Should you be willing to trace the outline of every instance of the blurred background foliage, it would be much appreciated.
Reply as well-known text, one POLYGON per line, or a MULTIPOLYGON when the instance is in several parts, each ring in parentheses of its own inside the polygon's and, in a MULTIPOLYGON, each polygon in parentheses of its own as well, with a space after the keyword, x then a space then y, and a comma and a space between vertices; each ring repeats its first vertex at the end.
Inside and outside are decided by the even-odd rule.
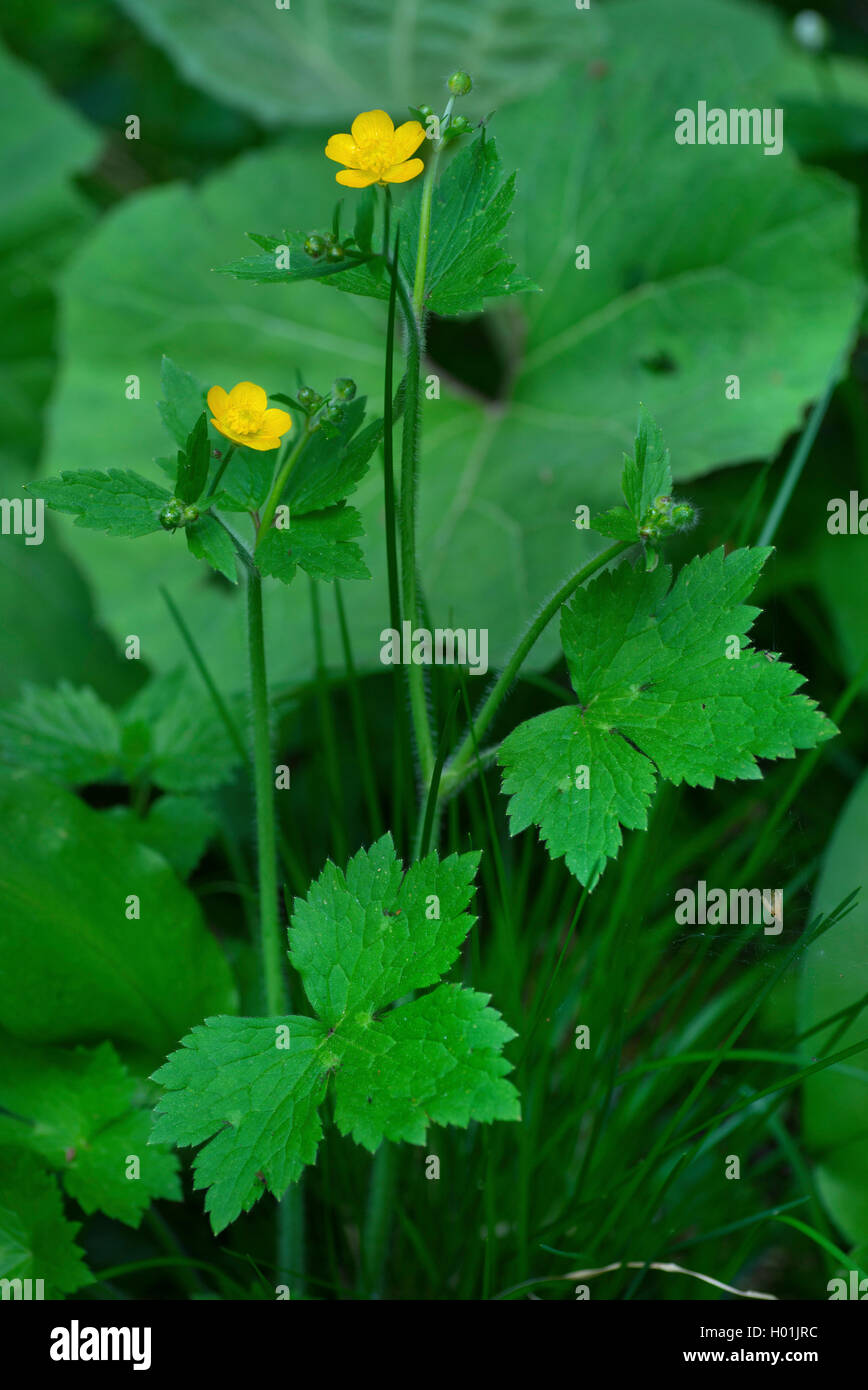
MULTIPOLYGON (((420 8, 378 0, 293 0, 289 10, 217 0, 6 0, 0 58, 0 305, 6 330, 0 356, 0 492, 12 498, 28 478, 69 468, 130 468, 151 476, 167 444, 156 409, 163 352, 207 383, 254 379, 273 392, 352 375, 375 409, 382 391, 383 307, 311 285, 262 289, 212 274, 212 267, 245 253, 244 232, 328 224, 337 189, 321 148, 363 108, 442 104, 444 75, 461 65, 476 81, 466 113, 489 122, 507 167, 519 170, 512 251, 542 291, 470 321, 432 323, 427 370, 441 377, 441 398, 425 402, 420 521, 421 573, 433 622, 488 628, 495 663, 549 590, 595 545, 571 524, 577 504, 611 505, 640 399, 664 427, 677 475, 704 519, 674 555, 757 539, 814 401, 832 391, 818 437, 782 525, 761 592, 760 645, 786 654, 828 711, 857 674, 855 701, 808 797, 789 807, 762 871, 787 887, 792 920, 805 920, 832 828, 865 767, 868 552, 864 538, 827 535, 827 500, 868 488, 868 363, 863 290, 868 242, 868 16, 859 0, 824 4, 828 46, 812 53, 792 35, 798 5, 707 0, 594 0, 587 13, 556 0, 434 0, 420 8), (703 98, 711 105, 783 106, 786 150, 774 159, 755 149, 686 150, 672 140, 674 110, 703 98), (723 379, 740 375, 741 400, 725 400, 723 379), (575 269, 575 247, 591 246, 591 271, 575 269), (141 399, 125 399, 128 374, 141 377, 141 399), (140 118, 140 139, 124 138, 129 115, 140 118)), ((577 1162, 570 1029, 593 960, 584 1009, 608 1038, 619 998, 691 978, 667 908, 678 881, 725 879, 791 784, 793 768, 775 768, 760 788, 666 793, 651 829, 594 897, 540 1033, 560 1061, 528 1088, 516 1214, 505 1213, 503 1280, 539 1272, 539 1240, 570 1250, 577 1162), (642 882, 635 987, 621 977, 624 944, 606 933, 642 882)), ((10 709, 25 685, 91 687, 110 710, 131 711, 144 683, 190 665, 189 651, 156 586, 167 586, 227 699, 244 691, 243 616, 239 595, 164 534, 125 545, 50 515, 42 548, 0 539, 0 698, 10 709), (124 637, 141 637, 143 661, 124 660, 124 637)), ((294 769, 285 872, 300 893, 330 853, 341 859, 389 821, 406 844, 414 787, 394 766, 392 689, 377 660, 386 607, 381 482, 376 466, 358 493, 373 581, 341 591, 358 682, 349 681, 335 592, 318 594, 322 651, 302 584, 270 593, 271 662, 283 759, 294 769)), ((5 846, 0 877, 26 920, 28 875, 73 874, 60 896, 89 891, 34 825, 79 824, 83 867, 99 860, 100 817, 112 815, 119 856, 147 851, 192 882, 165 891, 162 921, 182 912, 192 944, 205 921, 219 937, 247 1008, 257 1004, 242 919, 250 904, 250 806, 244 784, 166 786, 142 750, 91 785, 53 764, 57 788, 41 799, 26 777, 5 789, 20 835, 5 846)), ((702 1160, 677 1185, 682 1234, 726 1225, 728 1202, 752 1212, 806 1186, 817 1226, 844 1244, 868 1246, 865 1080, 820 1077, 808 1097, 807 1164, 792 1147, 798 1112, 768 1121, 748 1195, 712 1200, 702 1160), (828 1107, 842 1114, 839 1158, 821 1154, 828 1107)), ((449 843, 490 842, 482 893, 484 956, 472 960, 473 983, 491 989, 512 1024, 537 1016, 541 983, 575 904, 564 872, 526 843, 508 845, 493 776, 449 817, 449 843)), ((861 916, 828 954, 776 991, 765 1020, 769 1045, 790 1052, 792 1034, 861 997, 867 953, 861 916)), ((398 1240, 418 1271, 399 1291, 440 1297, 499 1287, 487 1252, 463 1270, 461 1212, 441 1232, 433 1255, 411 1219, 437 1226, 429 1187, 411 1177, 398 1240), (430 1268, 463 1271, 441 1288, 430 1268)), ((36 954, 8 978, 0 1023, 20 1039, 91 1043, 111 1035, 140 1076, 153 1064, 154 1029, 130 1036, 114 1023, 128 1008, 107 984, 96 1032, 77 1022, 39 1031, 36 954)), ((779 1293, 810 1297, 830 1257, 782 1226, 754 1257, 779 1293)), ((864 786, 854 793, 817 897, 827 911, 861 882, 868 817, 864 786)), ((150 1255, 170 1238, 156 1225, 134 1237, 96 1216, 86 1230, 94 1266, 150 1255)), ((539 684, 523 681, 507 711, 508 725, 546 706, 562 683, 554 629, 533 655, 539 684)), ((591 1176, 639 1151, 640 1102, 593 1136, 591 1176)), ((338 1152, 326 1161, 325 1195, 351 1214, 363 1200, 364 1166, 338 1152)), ((473 1158, 462 1135, 443 1144, 483 1180, 506 1138, 473 1158)), ((661 1034, 670 1053, 706 1025, 674 1013, 661 1034)), ((738 1276, 749 1258, 740 1238, 729 1238, 715 1272, 738 1276)), ((199 1021, 203 999, 180 994, 168 1029, 199 1021)), ((55 952, 53 905, 32 929, 40 950, 55 952)), ((230 1237, 244 1250, 268 1220, 259 1210, 230 1237)), ((181 758, 197 768, 208 756, 172 725, 181 758)), ((215 960, 210 1007, 225 1007, 230 988, 215 960)), ((448 709, 454 680, 434 672, 434 707, 448 709)), ((191 1247, 210 1248, 195 1210, 182 1233, 191 1247)), ((657 1279, 644 1285, 656 1297, 702 1296, 657 1279)), ((646 1093, 649 1108, 678 1096, 678 1079, 646 1093)), ((587 1082, 585 1115, 612 1099, 587 1082)), ((326 1198, 313 1216, 315 1238, 329 1235, 326 1198)), ((99 892, 89 898, 98 931, 109 931, 99 892)), ((154 954, 141 966, 155 995, 161 987, 154 954)), ((731 997, 723 944, 718 984, 731 997)), ((5 949, 23 925, 10 917, 5 949)))

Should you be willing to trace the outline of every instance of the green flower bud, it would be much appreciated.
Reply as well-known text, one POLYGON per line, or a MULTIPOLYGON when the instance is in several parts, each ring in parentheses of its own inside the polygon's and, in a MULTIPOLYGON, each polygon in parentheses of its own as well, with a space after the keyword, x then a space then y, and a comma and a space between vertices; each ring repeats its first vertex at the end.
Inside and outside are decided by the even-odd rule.
POLYGON ((682 502, 672 507, 670 518, 672 525, 680 529, 688 527, 694 523, 697 518, 696 509, 688 503, 682 502))
POLYGON ((327 405, 324 413, 329 420, 335 423, 341 422, 345 417, 345 407, 338 401, 330 401, 327 405))
POLYGON ((197 506, 193 504, 188 504, 183 511, 183 518, 182 523, 184 526, 195 523, 199 517, 199 510, 197 506))
POLYGON ((339 400, 350 401, 355 397, 357 388, 355 382, 349 378, 341 378, 335 380, 333 388, 334 396, 339 400))
POLYGON ((322 256, 326 249, 326 241, 320 234, 311 234, 306 239, 304 245, 304 250, 311 258, 316 259, 322 256))
POLYGON ((463 96, 469 93, 472 88, 472 81, 469 75, 465 72, 461 70, 456 70, 449 79, 447 84, 450 92, 456 96, 463 96))
POLYGON ((427 105, 423 105, 416 108, 411 108, 418 116, 421 122, 423 123, 427 122, 428 118, 435 114, 432 108, 427 105))
POLYGON ((329 246, 326 252, 326 260, 334 262, 344 261, 345 257, 345 251, 343 246, 339 243, 335 243, 329 246))
POLYGON ((320 403, 321 399, 320 395, 311 387, 302 385, 298 390, 296 394, 296 398, 303 409, 308 410, 314 407, 320 403))
POLYGON ((183 524, 184 506, 180 499, 173 497, 162 509, 159 514, 159 520, 162 527, 168 531, 172 531, 183 524))

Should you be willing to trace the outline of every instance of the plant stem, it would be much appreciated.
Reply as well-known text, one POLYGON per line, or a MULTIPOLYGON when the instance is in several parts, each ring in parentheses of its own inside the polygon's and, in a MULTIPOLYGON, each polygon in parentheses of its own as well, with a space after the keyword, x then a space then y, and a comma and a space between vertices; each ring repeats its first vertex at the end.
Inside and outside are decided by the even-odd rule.
POLYGON ((274 793, 264 637, 261 575, 252 569, 248 575, 248 627, 249 661, 253 715, 255 800, 256 804, 260 938, 266 1012, 271 1017, 281 1016, 286 1006, 285 986, 282 971, 278 898, 274 793))
POLYGON ((445 798, 455 791, 474 756, 474 748, 479 746, 503 699, 517 677, 525 659, 548 624, 575 590, 633 545, 631 541, 619 541, 596 557, 568 580, 547 602, 525 630, 506 666, 489 693, 455 755, 446 769, 441 782, 441 797, 445 798))
POLYGON ((224 453, 214 477, 206 495, 210 499, 216 492, 223 475, 234 453, 236 448, 235 444, 230 444, 229 448, 224 453))
POLYGON ((269 529, 288 478, 309 437, 309 421, 305 420, 305 429, 301 433, 295 445, 280 468, 261 512, 256 545, 269 529))
MULTIPOLYGON (((400 236, 400 228, 396 231, 393 255, 390 265, 391 278, 387 326, 384 383, 384 425, 383 448, 384 472, 384 503, 386 530, 386 547, 390 616, 391 626, 400 632, 400 611, 397 548, 394 473, 394 427, 393 414, 394 386, 393 382, 395 329, 398 281, 398 263, 400 236)), ((390 220, 391 195, 387 185, 385 208, 385 234, 387 239, 390 220)), ((384 254, 388 257, 388 245, 384 254)))
MULTIPOLYGON (((415 624, 418 613, 415 524, 420 403, 419 398, 422 343, 422 328, 401 278, 399 268, 395 265, 394 269, 406 327, 406 358, 404 419, 402 437, 400 515, 402 614, 404 620, 415 624)), ((424 785, 429 782, 434 762, 434 753, 422 666, 411 663, 407 669, 411 714, 421 777, 424 785)))
POLYGON ((395 1160, 395 1146, 387 1140, 383 1140, 373 1159, 363 1234, 363 1259, 366 1282, 373 1298, 380 1298, 382 1291, 392 1218, 392 1195, 395 1160))
MULTIPOLYGON (((262 600, 262 578, 254 566, 248 573, 248 636, 254 743, 254 777, 257 831, 260 939, 266 1014, 272 1018, 286 1015, 290 1005, 282 964, 278 899, 276 827, 262 600)), ((282 1282, 292 1273, 297 1293, 304 1290, 304 1224, 303 1201, 300 1182, 290 1186, 279 1203, 277 1217, 277 1275, 282 1282)))

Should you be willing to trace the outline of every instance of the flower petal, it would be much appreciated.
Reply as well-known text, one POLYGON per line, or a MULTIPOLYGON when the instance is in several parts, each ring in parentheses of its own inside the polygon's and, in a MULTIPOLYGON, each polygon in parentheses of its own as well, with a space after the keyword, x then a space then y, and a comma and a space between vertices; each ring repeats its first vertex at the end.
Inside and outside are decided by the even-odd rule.
POLYGON ((384 111, 377 109, 371 111, 360 113, 352 123, 352 137, 358 145, 392 138, 394 131, 394 124, 390 116, 384 111))
MULTIPOLYGON (((355 169, 342 169, 336 175, 336 181, 345 186, 357 188, 363 188, 378 182, 378 175, 372 172, 355 169)), ((422 161, 416 161, 421 165, 422 161)))
POLYGON ((350 134, 346 133, 340 133, 331 136, 325 148, 325 155, 336 162, 345 164, 351 167, 358 167, 359 153, 358 147, 350 134))
POLYGON ((248 448, 259 451, 265 451, 279 448, 281 442, 279 436, 272 434, 268 434, 260 433, 255 436, 249 437, 243 441, 248 448))
POLYGON ((234 407, 262 412, 266 410, 268 402, 265 390, 261 387, 253 383, 245 381, 235 385, 229 394, 229 403, 234 407))
POLYGON ((228 394, 222 386, 214 385, 209 390, 207 394, 207 402, 210 409, 215 416, 219 416, 225 412, 226 407, 228 400, 228 394))
POLYGON ((391 166, 383 175, 383 181, 387 183, 402 183, 411 179, 423 171, 425 165, 421 159, 417 158, 391 166))
POLYGON ((261 425, 260 432, 264 432, 270 436, 280 436, 292 429, 292 416, 287 412, 278 408, 269 408, 264 412, 261 425))
POLYGON ((424 128, 416 119, 404 123, 396 129, 392 143, 392 153, 395 164, 408 159, 416 150, 425 138, 426 133, 424 128))

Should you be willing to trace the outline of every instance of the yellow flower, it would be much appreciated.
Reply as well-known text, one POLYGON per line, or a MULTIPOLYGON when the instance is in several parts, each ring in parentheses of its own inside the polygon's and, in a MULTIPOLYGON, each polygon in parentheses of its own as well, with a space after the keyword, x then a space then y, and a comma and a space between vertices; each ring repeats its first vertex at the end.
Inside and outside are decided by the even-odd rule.
POLYGON ((325 149, 326 157, 347 166, 336 174, 336 180, 345 186, 361 188, 374 184, 401 183, 413 178, 424 169, 421 158, 410 158, 426 136, 423 126, 416 120, 407 121, 396 129, 390 116, 380 109, 361 113, 352 124, 352 134, 343 133, 332 135, 325 149))
POLYGON ((214 417, 211 422, 220 433, 237 444, 261 451, 279 448, 281 437, 293 427, 290 413, 277 408, 268 408, 267 395, 263 388, 250 382, 242 382, 235 385, 229 393, 219 385, 212 386, 207 393, 207 403, 214 417))

